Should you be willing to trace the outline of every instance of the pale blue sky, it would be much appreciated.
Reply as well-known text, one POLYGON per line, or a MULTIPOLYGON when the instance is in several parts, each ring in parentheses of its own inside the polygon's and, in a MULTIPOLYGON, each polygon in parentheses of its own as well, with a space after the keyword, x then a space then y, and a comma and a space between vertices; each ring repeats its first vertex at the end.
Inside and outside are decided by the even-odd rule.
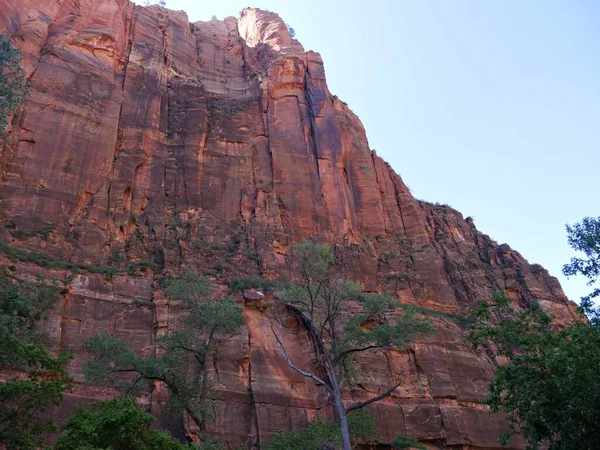
POLYGON ((345 1, 225 0, 202 2, 195 0, 167 0, 167 8, 185 10, 192 21, 237 16, 242 7, 253 6, 276 12, 295 29, 303 46, 322 53, 330 90, 348 104, 364 123, 371 146, 399 172, 417 198, 448 204, 473 217, 478 228, 500 243, 506 242, 532 262, 541 264, 560 280, 568 296, 575 301, 590 291, 583 279, 566 280, 559 271, 573 254, 567 243, 564 225, 588 216, 600 216, 599 188, 600 150, 600 3, 595 0, 471 0, 395 0, 345 1))

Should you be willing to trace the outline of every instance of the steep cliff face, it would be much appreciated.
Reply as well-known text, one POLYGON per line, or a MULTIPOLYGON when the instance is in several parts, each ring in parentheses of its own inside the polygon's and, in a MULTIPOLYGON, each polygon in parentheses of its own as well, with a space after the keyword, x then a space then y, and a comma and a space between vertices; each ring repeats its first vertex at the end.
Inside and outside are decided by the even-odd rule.
MULTIPOLYGON (((367 291, 387 291, 402 301, 447 314, 433 317, 440 333, 393 354, 390 366, 374 355, 356 362, 364 378, 364 391, 353 395, 367 397, 387 388, 391 374, 403 374, 404 383, 393 396, 370 407, 378 420, 383 444, 402 432, 426 441, 431 448, 495 448, 506 424, 480 404, 495 365, 487 354, 474 352, 463 343, 464 330, 450 318, 501 289, 523 306, 535 299, 559 318, 569 321, 575 313, 556 280, 540 266, 530 265, 506 244, 498 245, 452 208, 417 201, 391 167, 369 148, 362 124, 347 106, 328 91, 320 54, 305 51, 276 14, 254 9, 243 9, 239 18, 189 24, 186 14, 154 7, 142 8, 124 0, 0 1, 0 29, 21 47, 33 94, 14 116, 0 159, 1 238, 4 243, 0 263, 22 278, 42 273, 64 283, 64 297, 46 326, 58 347, 67 348, 77 355, 69 370, 79 382, 85 357, 81 344, 85 338, 102 329, 118 334, 141 352, 153 352, 155 335, 176 325, 178 312, 161 291, 157 279, 188 266, 215 279, 216 295, 223 295, 232 279, 246 276, 273 278, 284 273, 292 244, 310 236, 334 245, 337 259, 367 291), (75 274, 66 262, 79 265, 75 274)), ((251 294, 243 300, 247 326, 233 338, 220 343, 220 359, 214 362, 214 379, 222 397, 216 404, 215 433, 232 447, 242 442, 255 449, 279 429, 300 426, 317 414, 332 416, 320 389, 288 368, 251 294)), ((294 358, 309 366, 313 357, 302 329, 292 327, 284 338, 294 358)), ((64 408, 113 393, 80 383, 64 408)), ((147 400, 166 425, 170 421, 157 406, 165 399, 159 387, 147 400)))

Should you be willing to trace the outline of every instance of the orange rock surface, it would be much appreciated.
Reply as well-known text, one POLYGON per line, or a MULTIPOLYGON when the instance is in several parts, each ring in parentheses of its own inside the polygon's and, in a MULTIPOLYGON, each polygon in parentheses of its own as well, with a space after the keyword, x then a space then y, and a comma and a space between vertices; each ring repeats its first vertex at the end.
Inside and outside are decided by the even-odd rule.
MULTIPOLYGON (((22 48, 32 94, 14 116, 0 159, 1 240, 10 245, 82 265, 117 268, 118 274, 108 278, 85 270, 43 269, 32 261, 12 261, 0 254, 0 263, 23 277, 41 274, 59 279, 66 292, 46 326, 57 348, 67 348, 77 356, 69 369, 79 383, 58 415, 63 417, 72 406, 114 394, 110 390, 82 384, 83 340, 97 331, 107 330, 121 336, 140 352, 153 352, 156 334, 174 326, 178 313, 159 288, 157 278, 190 267, 215 279, 216 295, 224 295, 231 279, 243 277, 273 278, 285 273, 291 245, 311 236, 335 246, 336 257, 366 291, 386 291, 405 303, 457 315, 501 289, 523 307, 535 299, 564 322, 575 315, 557 280, 506 245, 497 244, 451 207, 417 201, 391 167, 370 149, 362 123, 350 109, 328 90, 321 55, 305 51, 276 14, 245 8, 239 17, 190 24, 185 13, 155 7, 140 7, 123 0, 0 0, 0 30, 22 48)), ((402 374, 404 382, 394 395, 369 407, 378 422, 382 444, 389 444, 398 433, 414 436, 433 448, 479 449, 500 448, 497 438, 507 427, 500 415, 490 415, 481 402, 496 362, 463 344, 464 330, 453 321, 437 317, 438 334, 413 344, 408 351, 393 353, 391 371, 382 358, 372 354, 356 361, 365 389, 354 397, 375 395, 388 387, 390 377, 402 374)), ((220 359, 213 364, 215 384, 222 398, 216 404, 215 434, 232 448, 242 442, 255 450, 278 430, 301 426, 316 415, 332 416, 322 389, 288 368, 250 292, 245 301, 246 326, 236 336, 220 343, 220 359)), ((309 367, 314 355, 301 327, 290 325, 284 340, 294 358, 309 367)), ((181 427, 158 408, 164 396, 159 388, 146 400, 163 425, 182 433, 181 427)), ((512 448, 523 448, 523 443, 514 439, 512 448)))

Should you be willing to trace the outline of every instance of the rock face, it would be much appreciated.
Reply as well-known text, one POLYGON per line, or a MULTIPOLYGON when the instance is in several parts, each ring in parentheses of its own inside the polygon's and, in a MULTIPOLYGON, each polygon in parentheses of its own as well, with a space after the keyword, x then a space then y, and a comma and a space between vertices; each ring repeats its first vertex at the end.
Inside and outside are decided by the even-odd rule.
MULTIPOLYGON (((356 361, 364 390, 353 395, 368 397, 386 389, 392 376, 402 375, 404 382, 394 395, 369 407, 379 423, 382 444, 389 444, 396 434, 413 435, 432 448, 499 449, 497 438, 507 424, 479 403, 496 364, 484 353, 475 352, 463 343, 464 330, 447 316, 460 313, 501 289, 523 307, 535 299, 560 319, 570 321, 575 313, 556 280, 541 267, 529 264, 506 244, 498 245, 450 207, 416 201, 398 175, 369 147, 363 125, 347 106, 328 91, 321 55, 305 51, 276 14, 254 9, 243 9, 239 18, 189 24, 187 14, 154 7, 138 7, 124 0, 0 0, 0 29, 22 48, 32 94, 13 118, 9 135, 3 141, 0 163, 1 235, 4 251, 0 263, 21 278, 41 274, 64 282, 64 297, 46 326, 58 348, 67 348, 77 356, 69 368, 75 379, 82 382, 83 339, 103 329, 121 336, 140 352, 153 352, 156 334, 173 327, 179 313, 160 290, 157 279, 188 266, 215 279, 216 295, 224 295, 231 280, 242 277, 274 278, 285 273, 292 244, 309 237, 333 244, 337 260, 366 291, 386 291, 402 301, 447 314, 433 319, 440 332, 392 355, 391 367, 374 354, 356 361), (65 261, 84 267, 75 274, 66 269, 65 261), (57 264, 40 263, 46 254, 57 264)), ((220 359, 213 364, 215 384, 220 393, 213 431, 232 448, 242 442, 255 450, 279 429, 300 427, 316 415, 332 416, 322 389, 288 368, 257 304, 269 300, 249 291, 244 301, 247 326, 234 337, 220 343, 220 359)), ((285 341, 293 358, 309 367, 314 356, 301 327, 290 325, 285 341)), ((59 415, 77 404, 114 394, 109 390, 78 383, 59 415)), ((165 426, 177 427, 158 406, 164 398, 159 387, 147 400, 165 426)))

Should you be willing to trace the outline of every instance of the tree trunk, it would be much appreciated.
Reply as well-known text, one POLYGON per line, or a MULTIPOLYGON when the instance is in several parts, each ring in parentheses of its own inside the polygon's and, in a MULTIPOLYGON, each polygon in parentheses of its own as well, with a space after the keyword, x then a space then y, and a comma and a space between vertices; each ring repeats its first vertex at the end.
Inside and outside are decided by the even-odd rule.
POLYGON ((342 403, 341 391, 339 383, 335 369, 330 371, 330 376, 333 387, 334 397, 334 402, 336 410, 340 424, 341 433, 342 437, 342 446, 343 450, 351 450, 352 448, 350 437, 346 412, 343 402, 342 403))
POLYGON ((346 414, 343 404, 340 397, 335 400, 335 404, 340 424, 342 439, 342 444, 343 450, 352 450, 352 445, 350 440, 350 436, 346 414))
POLYGON ((200 439, 204 439, 206 434, 206 430, 205 421, 198 416, 193 410, 192 408, 186 407, 184 409, 198 428, 199 428, 199 433, 200 439))

